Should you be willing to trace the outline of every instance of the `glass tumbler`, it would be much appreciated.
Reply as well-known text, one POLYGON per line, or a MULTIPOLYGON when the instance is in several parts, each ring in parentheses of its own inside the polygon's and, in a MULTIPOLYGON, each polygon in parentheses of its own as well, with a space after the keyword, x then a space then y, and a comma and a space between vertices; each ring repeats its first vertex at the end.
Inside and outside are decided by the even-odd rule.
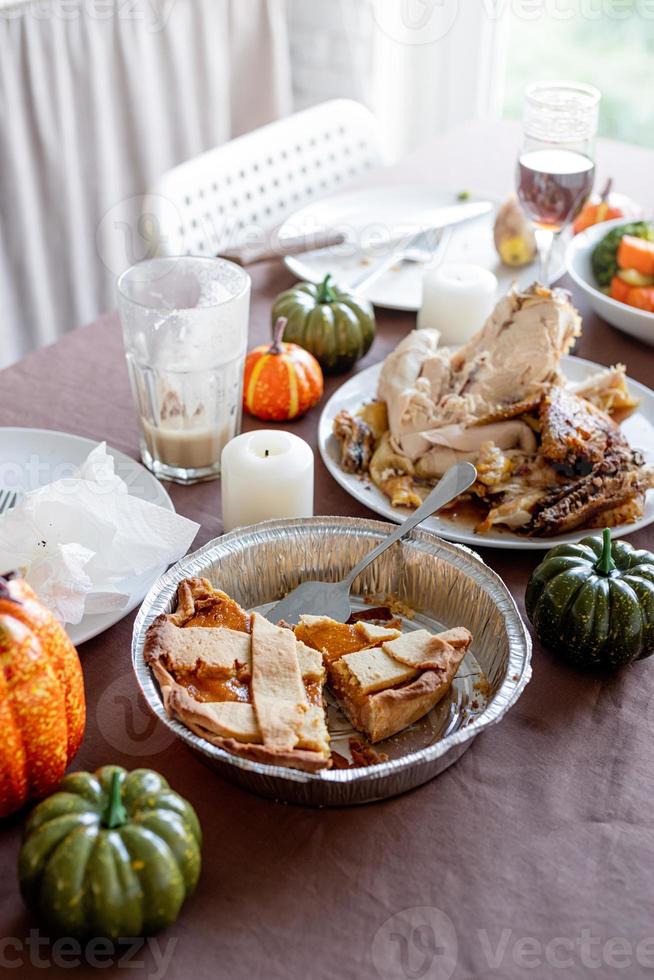
POLYGON ((186 484, 217 477, 220 472, 220 459, 223 446, 240 431, 244 361, 247 348, 250 278, 242 268, 224 259, 189 257, 159 257, 136 264, 120 276, 117 286, 127 364, 140 427, 141 458, 147 467, 160 478, 186 484))

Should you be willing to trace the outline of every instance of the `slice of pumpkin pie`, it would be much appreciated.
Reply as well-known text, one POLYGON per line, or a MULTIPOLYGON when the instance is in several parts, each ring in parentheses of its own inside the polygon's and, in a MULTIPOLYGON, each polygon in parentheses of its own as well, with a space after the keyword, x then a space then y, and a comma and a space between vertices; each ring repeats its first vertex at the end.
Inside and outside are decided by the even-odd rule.
POLYGON ((332 765, 323 698, 324 677, 351 723, 373 743, 392 736, 425 715, 447 693, 473 637, 463 626, 435 634, 422 629, 402 633, 400 621, 340 623, 323 616, 303 616, 295 629, 273 625, 257 613, 247 613, 237 602, 202 578, 180 582, 176 611, 158 617, 148 629, 143 653, 161 687, 165 710, 199 736, 229 752, 257 761, 317 772, 332 765))
POLYGON ((257 613, 249 615, 223 593, 215 592, 212 600, 209 583, 180 585, 180 602, 175 613, 158 617, 147 631, 144 653, 159 683, 167 712, 200 736, 231 753, 262 762, 312 771, 331 765, 322 691, 325 675, 320 652, 301 643, 291 630, 273 625, 257 613), (202 595, 202 616, 219 625, 186 625, 197 621, 198 610, 182 609, 189 597, 189 588, 202 595), (220 624, 222 612, 227 620, 247 626, 249 632, 220 624), (244 615, 239 620, 237 609, 244 615))
POLYGON ((340 625, 326 617, 301 617, 295 633, 306 643, 321 649, 326 667, 329 685, 344 712, 354 727, 365 734, 372 744, 399 732, 422 717, 441 700, 449 689, 472 639, 470 632, 465 627, 457 627, 435 635, 421 629, 401 634, 398 630, 361 623, 340 625))

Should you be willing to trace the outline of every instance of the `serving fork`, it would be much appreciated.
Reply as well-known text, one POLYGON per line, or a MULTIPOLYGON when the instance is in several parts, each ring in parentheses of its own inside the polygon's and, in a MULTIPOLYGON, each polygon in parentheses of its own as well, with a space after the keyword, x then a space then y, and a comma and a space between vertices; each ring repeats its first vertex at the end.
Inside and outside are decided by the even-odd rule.
POLYGON ((475 467, 470 462, 462 462, 451 467, 432 490, 420 507, 364 557, 360 560, 343 580, 333 583, 313 580, 304 582, 299 585, 265 614, 269 621, 276 623, 281 620, 293 625, 297 624, 301 615, 316 615, 328 617, 339 622, 346 622, 351 615, 350 592, 353 582, 372 562, 424 520, 467 489, 475 481, 477 474, 475 467))
POLYGON ((451 226, 440 228, 430 228, 424 229, 412 235, 383 258, 371 269, 367 269, 349 281, 347 285, 347 289, 361 293, 393 266, 404 263, 420 263, 425 264, 435 262, 443 256, 447 248, 452 232, 451 226))
POLYGON ((433 263, 442 258, 448 246, 454 226, 481 216, 492 210, 492 203, 488 201, 480 201, 453 205, 439 209, 432 216, 433 223, 401 240, 372 268, 366 270, 347 283, 347 288, 359 292, 366 289, 390 268, 399 263, 433 263))

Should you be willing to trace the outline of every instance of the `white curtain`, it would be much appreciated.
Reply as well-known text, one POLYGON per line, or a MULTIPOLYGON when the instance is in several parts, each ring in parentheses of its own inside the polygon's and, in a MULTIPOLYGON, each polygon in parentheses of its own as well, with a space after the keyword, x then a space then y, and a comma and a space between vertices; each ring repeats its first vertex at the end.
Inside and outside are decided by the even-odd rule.
POLYGON ((288 0, 289 24, 295 99, 304 107, 338 95, 353 98, 368 104, 379 120, 386 159, 399 159, 415 146, 455 125, 476 118, 500 115, 508 26, 512 7, 508 0, 288 0))
POLYGON ((420 143, 458 124, 472 119, 499 115, 503 87, 507 20, 510 5, 503 0, 368 0, 372 14, 372 42, 373 52, 370 102, 379 120, 385 138, 387 155, 395 160, 420 143))
POLYGON ((284 0, 40 0, 20 3, 0 1, 0 367, 115 305, 114 278, 140 251, 127 233, 140 210, 143 194, 169 167, 290 111, 291 94, 284 0))

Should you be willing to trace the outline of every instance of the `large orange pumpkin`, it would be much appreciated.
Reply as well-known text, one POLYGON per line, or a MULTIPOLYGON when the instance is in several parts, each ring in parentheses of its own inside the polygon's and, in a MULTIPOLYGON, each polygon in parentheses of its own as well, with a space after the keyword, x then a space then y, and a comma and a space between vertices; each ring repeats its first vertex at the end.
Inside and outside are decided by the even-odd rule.
POLYGON ((21 579, 0 576, 0 817, 19 809, 30 798, 44 796, 56 787, 80 745, 85 726, 85 702, 82 672, 77 652, 60 623, 38 600, 32 589, 21 579))
POLYGON ((286 421, 302 415, 316 404, 323 394, 324 386, 322 370, 314 356, 297 344, 281 342, 287 319, 280 316, 275 325, 273 344, 256 347, 246 356, 243 399, 245 409, 251 414, 263 420, 286 421))

